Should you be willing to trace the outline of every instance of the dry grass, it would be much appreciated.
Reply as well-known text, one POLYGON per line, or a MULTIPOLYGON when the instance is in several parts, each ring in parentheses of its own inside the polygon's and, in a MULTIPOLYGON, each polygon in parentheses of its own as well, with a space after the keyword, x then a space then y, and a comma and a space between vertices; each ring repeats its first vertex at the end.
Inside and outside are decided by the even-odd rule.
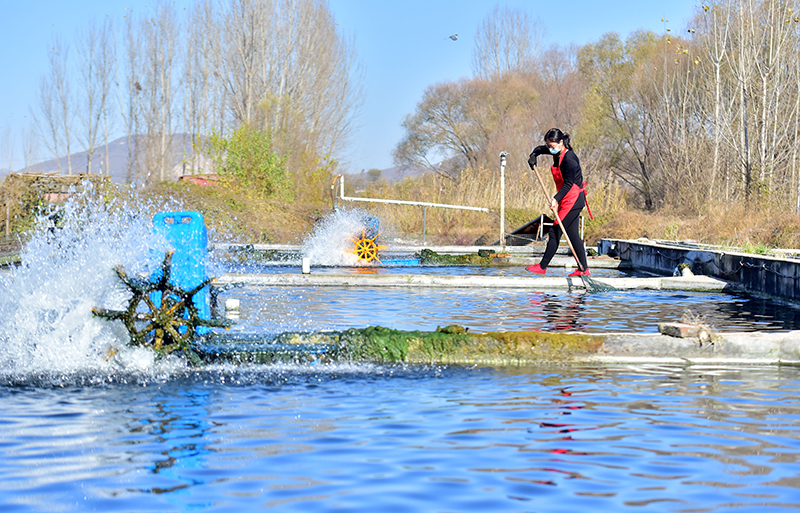
MULTIPOLYGON (((779 209, 757 208, 738 203, 707 204, 705 214, 676 213, 673 209, 647 212, 630 208, 626 192, 615 186, 589 188, 589 200, 595 219, 586 223, 587 244, 593 245, 602 238, 636 239, 641 238, 689 241, 743 248, 800 248, 800 216, 779 209)), ((496 172, 468 171, 459 184, 443 177, 427 176, 394 184, 379 183, 364 194, 371 197, 486 207, 493 209, 490 213, 410 206, 359 203, 354 206, 380 218, 382 237, 411 242, 423 240, 423 229, 428 244, 489 245, 500 239, 499 188, 496 172)), ((289 204, 251 198, 239 191, 218 187, 205 187, 184 183, 158 185, 136 196, 156 210, 180 208, 199 211, 204 215, 212 238, 217 241, 257 243, 296 243, 303 240, 313 229, 316 222, 332 210, 327 198, 289 204)), ((508 233, 548 211, 539 189, 535 188, 531 171, 510 170, 507 176, 505 229, 508 233)), ((324 190, 329 193, 329 185, 324 183, 324 190)))
MULTIPOLYGON (((586 243, 593 245, 603 238, 633 239, 642 238, 695 242, 735 247, 800 248, 800 216, 774 208, 759 208, 741 203, 706 203, 704 213, 679 212, 672 208, 651 212, 632 208, 625 190, 613 185, 607 185, 588 189, 588 198, 595 220, 586 220, 586 243)), ((379 184, 365 194, 372 197, 488 207, 493 210, 490 214, 446 209, 380 205, 367 208, 376 215, 393 235, 410 239, 421 238, 424 222, 427 242, 453 244, 486 244, 499 240, 499 184, 496 176, 484 171, 467 171, 460 186, 445 178, 429 176, 419 179, 408 179, 396 185, 379 184)), ((530 171, 512 171, 507 176, 505 222, 506 233, 510 232, 549 210, 546 205, 530 171)))
POLYGON ((327 213, 331 207, 319 204, 295 203, 290 204, 248 197, 235 190, 213 187, 206 187, 189 184, 170 184, 164 183, 148 191, 147 198, 157 205, 159 198, 169 197, 171 201, 179 203, 184 209, 198 211, 203 215, 212 238, 223 242, 263 243, 295 243, 312 230, 315 222, 327 213))

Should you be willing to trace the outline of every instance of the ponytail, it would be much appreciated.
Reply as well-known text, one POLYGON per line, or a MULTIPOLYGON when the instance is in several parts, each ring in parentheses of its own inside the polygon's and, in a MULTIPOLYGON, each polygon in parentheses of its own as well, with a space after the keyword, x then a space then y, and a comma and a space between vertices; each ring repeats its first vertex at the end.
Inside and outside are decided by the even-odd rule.
POLYGON ((545 142, 563 143, 565 147, 569 150, 574 151, 570 143, 570 135, 563 133, 560 129, 554 128, 550 128, 547 132, 544 137, 545 142))
POLYGON ((572 151, 574 151, 570 143, 570 135, 568 134, 564 134, 563 139, 564 146, 569 150, 572 151))

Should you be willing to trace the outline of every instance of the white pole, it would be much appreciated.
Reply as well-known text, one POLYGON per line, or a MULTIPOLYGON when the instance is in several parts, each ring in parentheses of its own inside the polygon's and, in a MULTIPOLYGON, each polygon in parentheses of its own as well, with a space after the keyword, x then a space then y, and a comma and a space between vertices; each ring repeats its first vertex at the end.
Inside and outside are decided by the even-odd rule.
POLYGON ((505 203, 505 184, 504 171, 506 163, 507 152, 504 151, 500 153, 500 195, 500 244, 504 249, 506 244, 505 237, 504 217, 505 203))

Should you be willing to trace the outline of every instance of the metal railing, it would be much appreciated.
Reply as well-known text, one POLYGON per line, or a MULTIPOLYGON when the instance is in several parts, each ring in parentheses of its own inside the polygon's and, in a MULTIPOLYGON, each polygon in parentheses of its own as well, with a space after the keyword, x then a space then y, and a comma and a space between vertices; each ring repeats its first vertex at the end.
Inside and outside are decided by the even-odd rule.
POLYGON ((492 211, 488 208, 458 205, 425 202, 402 200, 397 200, 374 198, 349 197, 344 195, 344 179, 342 174, 336 176, 332 188, 334 191, 334 209, 336 206, 336 201, 337 197, 335 193, 336 187, 336 179, 339 183, 339 192, 338 199, 346 201, 391 204, 415 206, 419 206, 423 207, 423 246, 426 241, 426 231, 427 207, 467 210, 483 212, 488 213, 492 211))

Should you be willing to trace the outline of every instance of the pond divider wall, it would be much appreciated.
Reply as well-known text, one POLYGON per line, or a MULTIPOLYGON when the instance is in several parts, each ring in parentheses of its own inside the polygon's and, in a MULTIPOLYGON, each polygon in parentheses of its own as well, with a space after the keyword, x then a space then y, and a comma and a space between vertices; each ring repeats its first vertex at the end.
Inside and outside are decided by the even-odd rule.
POLYGON ((800 302, 800 259, 784 258, 741 253, 715 248, 706 248, 685 243, 672 243, 660 241, 603 239, 598 244, 598 250, 603 254, 617 255, 623 262, 628 261, 633 268, 659 273, 672 274, 680 264, 688 264, 694 274, 714 277, 730 282, 739 288, 750 293, 788 300, 794 302, 800 302))
POLYGON ((703 341, 696 337, 673 337, 661 334, 632 334, 618 333, 594 334, 575 332, 536 332, 532 331, 469 333, 466 328, 453 325, 427 332, 396 330, 379 326, 325 332, 284 334, 274 341, 251 340, 243 345, 222 340, 223 346, 212 343, 199 349, 206 362, 230 362, 248 364, 288 361, 336 361, 394 363, 484 365, 490 366, 598 363, 650 363, 692 365, 705 364, 800 365, 800 331, 780 332, 714 333, 703 341))
MULTIPOLYGON (((364 275, 342 274, 314 274, 312 269, 312 274, 223 274, 212 284, 212 288, 248 286, 257 287, 404 287, 421 288, 425 287, 444 288, 500 288, 538 290, 559 290, 584 289, 585 285, 580 278, 564 277, 528 277, 508 276, 410 275, 398 274, 390 275, 368 274, 364 275)), ((656 290, 719 291, 731 290, 731 284, 727 281, 705 276, 667 277, 637 278, 605 278, 594 280, 621 290, 643 289, 656 290)))

